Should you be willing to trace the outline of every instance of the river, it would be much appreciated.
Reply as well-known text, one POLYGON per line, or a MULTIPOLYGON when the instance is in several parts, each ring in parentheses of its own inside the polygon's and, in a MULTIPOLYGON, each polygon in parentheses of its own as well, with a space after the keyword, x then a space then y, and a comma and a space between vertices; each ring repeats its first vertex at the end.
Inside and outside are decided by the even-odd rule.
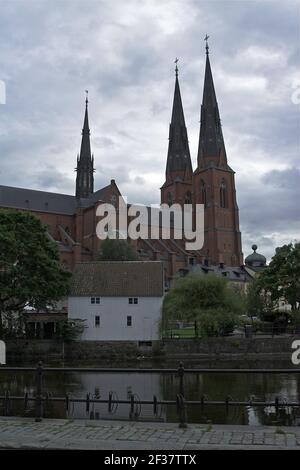
MULTIPOLYGON (((107 399, 109 392, 113 392, 113 397, 120 400, 128 400, 133 393, 135 400, 152 400, 154 395, 160 400, 174 400, 179 391, 179 379, 176 374, 154 373, 145 374, 132 373, 54 372, 45 372, 43 379, 43 393, 51 397, 64 397, 67 393, 71 396, 85 398, 87 393, 92 397, 107 399)), ((212 372, 208 374, 184 374, 184 395, 187 400, 200 400, 201 395, 210 400, 223 400, 228 396, 237 401, 246 401, 250 399, 257 401, 274 401, 276 396, 281 401, 300 401, 300 374, 293 373, 275 374, 217 374, 212 372)), ((282 407, 277 414, 274 407, 230 406, 227 413, 225 406, 213 406, 205 405, 203 409, 199 406, 188 406, 187 413, 188 422, 222 424, 251 424, 293 425, 299 423, 300 415, 297 409, 282 407)), ((87 413, 85 403, 71 404, 67 411, 64 403, 54 403, 49 400, 44 409, 44 416, 54 418, 117 419, 129 419, 129 405, 121 404, 112 407, 112 412, 108 413, 108 404, 91 404, 87 413)), ((4 395, 5 391, 9 391, 10 395, 22 396, 27 392, 30 396, 34 396, 36 383, 35 374, 31 372, 7 372, 0 369, 0 395, 4 395)), ((174 422, 178 421, 175 406, 159 406, 155 418, 151 405, 136 405, 135 410, 139 415, 139 420, 160 420, 174 422)), ((221 366, 215 363, 188 364, 187 360, 185 367, 200 367, 245 368, 249 367, 290 368, 290 364, 284 362, 266 363, 223 362, 221 366)), ((20 416, 34 416, 33 402, 29 402, 25 410, 23 402, 11 402, 10 414, 16 414, 20 416)), ((177 367, 174 363, 141 363, 137 364, 110 364, 111 367, 140 367, 169 368, 177 367)), ((65 364, 63 365, 72 367, 108 367, 108 364, 65 364)), ((0 414, 4 415, 4 403, 0 401, 0 414)))

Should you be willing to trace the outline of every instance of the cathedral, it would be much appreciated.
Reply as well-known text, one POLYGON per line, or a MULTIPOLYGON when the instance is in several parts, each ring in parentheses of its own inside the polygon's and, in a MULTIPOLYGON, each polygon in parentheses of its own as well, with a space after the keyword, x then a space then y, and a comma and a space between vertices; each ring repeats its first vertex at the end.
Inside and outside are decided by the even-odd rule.
MULTIPOLYGON (((198 270, 203 273, 214 271, 228 277, 242 278, 244 273, 239 222, 239 212, 236 199, 235 174, 228 163, 210 61, 208 45, 206 43, 206 58, 197 162, 197 168, 193 170, 179 82, 177 62, 175 72, 175 86, 171 118, 166 166, 165 179, 161 187, 161 203, 174 204, 204 204, 204 245, 200 251, 186 251, 184 240, 172 239, 140 239, 129 242, 134 246, 139 260, 163 260, 166 277, 169 280, 176 275, 184 275, 190 271, 198 270)), ((99 204, 108 203, 116 204, 121 193, 114 179, 108 185, 100 189, 94 190, 94 157, 91 151, 88 111, 88 99, 86 98, 84 119, 80 152, 77 158, 75 195, 69 195, 5 186, 0 186, 0 207, 15 210, 28 211, 39 218, 47 227, 47 234, 58 246, 62 263, 72 271, 77 262, 91 261, 97 259, 101 243, 96 234, 97 217, 96 212, 99 204)))

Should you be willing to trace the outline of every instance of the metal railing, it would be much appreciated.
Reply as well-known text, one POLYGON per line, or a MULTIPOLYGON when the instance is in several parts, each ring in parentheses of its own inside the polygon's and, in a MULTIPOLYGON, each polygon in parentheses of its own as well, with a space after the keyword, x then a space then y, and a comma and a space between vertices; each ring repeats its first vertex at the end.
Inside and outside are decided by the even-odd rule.
POLYGON ((119 404, 129 405, 129 419, 138 419, 139 417, 142 405, 151 405, 154 417, 159 415, 159 407, 170 406, 176 406, 176 409, 180 427, 185 428, 187 425, 187 415, 186 410, 187 406, 200 406, 202 413, 205 406, 224 406, 227 414, 230 407, 234 406, 247 407, 274 407, 277 415, 280 408, 292 407, 293 408, 300 408, 300 402, 286 400, 282 400, 278 397, 268 401, 256 401, 252 399, 246 400, 235 400, 231 396, 227 396, 224 400, 209 400, 207 396, 201 395, 200 400, 187 400, 184 395, 184 374, 288 374, 292 373, 300 374, 300 369, 293 368, 289 369, 225 369, 209 368, 185 369, 182 362, 179 365, 178 369, 170 368, 101 368, 79 367, 75 368, 71 367, 44 367, 40 361, 37 367, 0 367, 0 372, 35 372, 36 384, 36 392, 34 396, 29 396, 27 392, 22 396, 12 396, 7 390, 0 398, 4 406, 4 416, 10 415, 11 409, 11 402, 23 402, 25 411, 29 402, 35 402, 35 421, 40 422, 43 418, 43 413, 45 405, 51 402, 56 403, 64 403, 66 411, 69 411, 71 404, 80 403, 84 403, 86 412, 89 413, 93 404, 106 404, 108 413, 111 415, 119 404), (121 400, 116 397, 110 392, 107 399, 93 398, 88 392, 84 398, 74 397, 67 394, 63 397, 53 397, 43 390, 43 375, 48 372, 77 372, 86 373, 90 372, 97 373, 153 373, 176 374, 179 379, 179 389, 174 400, 159 400, 155 394, 152 400, 144 400, 133 394, 126 400, 121 400))
MULTIPOLYGON (((249 324, 239 328, 239 333, 234 335, 232 330, 223 332, 220 336, 243 337, 249 338, 253 336, 267 336, 274 337, 286 335, 291 336, 300 335, 300 326, 288 324, 263 324, 258 327, 250 322, 249 324)), ((170 339, 178 340, 191 339, 196 339, 201 338, 199 327, 196 322, 190 323, 185 323, 181 325, 177 323, 171 324, 166 327, 163 333, 163 339, 167 340, 170 339)))

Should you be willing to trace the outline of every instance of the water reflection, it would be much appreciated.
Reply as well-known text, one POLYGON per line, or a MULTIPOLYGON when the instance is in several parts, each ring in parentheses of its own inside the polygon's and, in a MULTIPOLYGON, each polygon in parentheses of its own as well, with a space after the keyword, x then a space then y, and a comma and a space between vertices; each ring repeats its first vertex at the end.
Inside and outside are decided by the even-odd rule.
MULTIPOLYGON (((92 398, 108 399, 110 391, 115 399, 128 400, 133 394, 137 402, 139 399, 152 400, 154 395, 159 399, 166 400, 175 400, 176 395, 179 391, 179 379, 176 375, 151 373, 147 374, 133 373, 129 374, 119 373, 44 373, 43 389, 49 397, 54 396, 64 397, 68 394, 75 397, 85 398, 88 392, 92 398)), ((250 399, 257 401, 274 401, 275 397, 279 397, 280 401, 300 401, 300 376, 296 374, 215 374, 186 374, 184 378, 184 392, 187 400, 199 400, 202 395, 211 400, 223 400, 228 396, 235 400, 246 401, 250 399)), ((277 414, 274 407, 229 407, 227 413, 225 406, 205 406, 202 410, 200 406, 189 406, 187 410, 188 421, 196 423, 293 425, 298 424, 299 416, 297 409, 280 408, 277 414)), ((129 405, 121 404, 112 407, 112 413, 109 413, 107 404, 91 404, 88 413, 85 403, 70 405, 68 412, 64 403, 51 403, 50 399, 45 407, 44 413, 46 417, 63 418, 67 417, 91 419, 129 419, 130 413, 129 405)), ((35 391, 35 373, 14 373, 0 372, 0 396, 8 389, 11 395, 22 395, 26 392, 33 397, 35 391)), ((26 416, 34 416, 33 402, 29 402, 25 410, 23 401, 11 404, 10 414, 16 414, 26 416)), ((174 405, 158 409, 158 414, 155 419, 170 421, 178 421, 174 405)), ((139 419, 149 420, 154 418, 152 405, 137 406, 134 411, 139 415, 139 419)), ((228 363, 222 366, 228 368, 234 367, 238 364, 228 363)), ((4 415, 4 405, 0 403, 0 413, 4 415)), ((288 364, 283 364, 276 363, 276 367, 288 367, 288 364)), ((239 367, 250 367, 244 363, 240 363, 239 367)), ((175 367, 169 364, 163 367, 175 367)), ((208 365, 201 364, 201 368, 208 365)), ((257 363, 253 367, 260 367, 257 363)))

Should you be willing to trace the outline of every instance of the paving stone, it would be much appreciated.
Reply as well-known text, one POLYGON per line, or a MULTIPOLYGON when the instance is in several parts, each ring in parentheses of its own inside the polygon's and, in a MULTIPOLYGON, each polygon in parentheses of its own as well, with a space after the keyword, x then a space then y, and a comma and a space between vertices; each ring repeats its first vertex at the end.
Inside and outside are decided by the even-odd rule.
POLYGON ((207 426, 202 426, 190 424, 186 430, 180 429, 176 423, 153 423, 131 422, 127 424, 114 421, 90 421, 55 420, 45 419, 40 423, 36 423, 28 418, 0 419, 0 448, 38 448, 107 449, 117 450, 126 449, 158 449, 166 450, 183 449, 188 450, 195 449, 222 449, 281 448, 292 449, 300 447, 300 427, 284 427, 284 434, 276 433, 276 427, 253 426, 213 425, 211 430, 207 431, 207 426))

